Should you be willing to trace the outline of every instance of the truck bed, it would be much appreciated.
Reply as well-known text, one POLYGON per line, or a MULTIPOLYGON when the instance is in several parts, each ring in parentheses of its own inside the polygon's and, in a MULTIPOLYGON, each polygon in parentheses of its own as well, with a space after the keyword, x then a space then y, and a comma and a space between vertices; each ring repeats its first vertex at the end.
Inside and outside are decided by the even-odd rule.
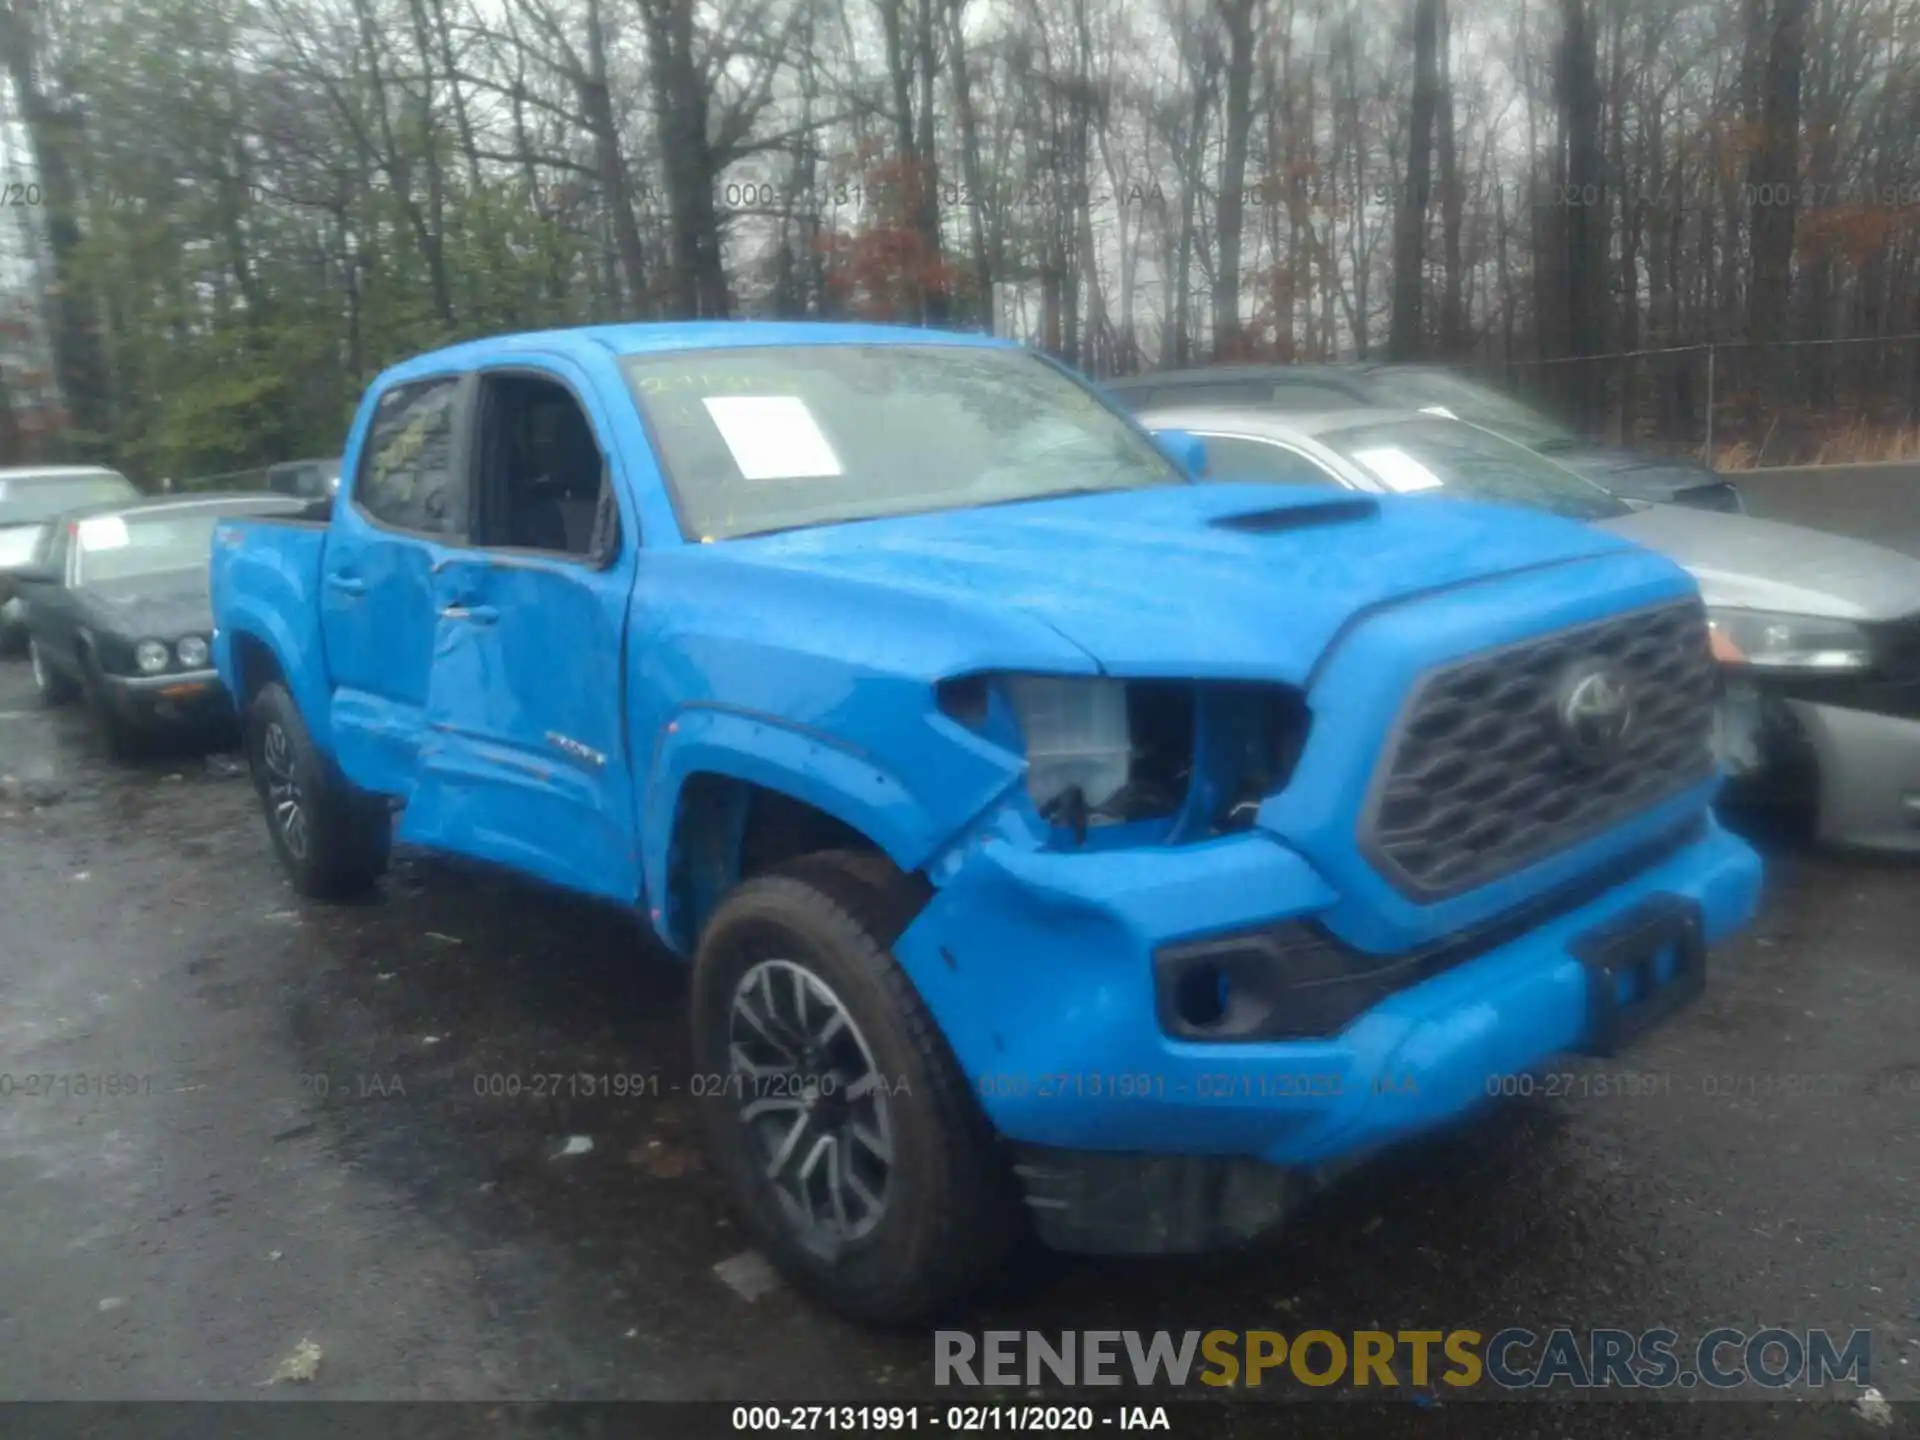
POLYGON ((223 519, 215 530, 211 552, 210 595, 214 620, 213 662, 237 702, 242 704, 261 677, 248 668, 259 660, 250 647, 233 643, 237 632, 249 631, 270 642, 284 664, 287 682, 320 743, 326 744, 327 672, 320 628, 319 584, 328 523, 312 509, 295 516, 263 516, 223 519))

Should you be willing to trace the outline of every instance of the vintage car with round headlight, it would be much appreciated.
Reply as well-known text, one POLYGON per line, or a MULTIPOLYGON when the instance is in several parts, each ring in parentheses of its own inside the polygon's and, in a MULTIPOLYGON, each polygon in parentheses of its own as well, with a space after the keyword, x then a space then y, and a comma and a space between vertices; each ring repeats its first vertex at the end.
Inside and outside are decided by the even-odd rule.
POLYGON ((13 572, 22 597, 32 673, 43 703, 53 705, 84 697, 108 753, 125 757, 156 729, 194 725, 231 716, 231 703, 209 657, 212 620, 207 588, 211 534, 222 516, 300 513, 304 502, 276 495, 224 494, 97 505, 67 513, 47 525, 29 563, 13 572))

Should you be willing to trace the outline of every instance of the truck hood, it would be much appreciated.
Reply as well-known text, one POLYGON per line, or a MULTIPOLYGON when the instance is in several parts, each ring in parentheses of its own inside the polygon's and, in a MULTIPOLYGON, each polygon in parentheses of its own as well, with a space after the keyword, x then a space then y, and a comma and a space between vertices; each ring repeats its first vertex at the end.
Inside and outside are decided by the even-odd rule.
POLYGON ((1669 556, 1696 576, 1708 604, 1850 620, 1879 621, 1920 613, 1920 561, 1877 545, 1803 527, 1742 516, 1663 506, 1600 522, 1605 529, 1669 556))
POLYGON ((806 529, 716 546, 734 563, 856 584, 879 624, 890 592, 909 591, 941 600, 945 608, 1023 612, 1082 649, 1111 674, 1304 679, 1343 625, 1370 607, 1515 571, 1630 549, 1620 537, 1553 517, 1435 498, 1359 497, 1320 488, 1237 483, 1180 486, 1025 502, 806 529))

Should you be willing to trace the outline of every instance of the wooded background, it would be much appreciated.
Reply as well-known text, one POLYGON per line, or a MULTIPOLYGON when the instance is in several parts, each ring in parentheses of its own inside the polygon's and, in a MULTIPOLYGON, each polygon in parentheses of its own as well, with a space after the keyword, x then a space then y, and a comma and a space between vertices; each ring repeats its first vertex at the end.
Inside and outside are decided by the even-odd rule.
POLYGON ((1039 344, 1095 375, 1238 358, 1430 357, 1472 365, 1539 395, 1584 424, 1694 444, 1704 401, 1698 347, 1716 344, 1720 434, 1754 441, 1788 427, 1780 459, 1835 426, 1911 423, 1919 383, 1920 263, 1920 11, 1909 0, 637 0, 0 0, 6 107, 0 312, 0 458, 105 457, 148 481, 337 451, 359 390, 381 367, 427 346, 492 332, 606 320, 736 316, 862 317, 997 329, 1039 344), (1675 352, 1626 361, 1556 362, 1646 349, 1675 352))

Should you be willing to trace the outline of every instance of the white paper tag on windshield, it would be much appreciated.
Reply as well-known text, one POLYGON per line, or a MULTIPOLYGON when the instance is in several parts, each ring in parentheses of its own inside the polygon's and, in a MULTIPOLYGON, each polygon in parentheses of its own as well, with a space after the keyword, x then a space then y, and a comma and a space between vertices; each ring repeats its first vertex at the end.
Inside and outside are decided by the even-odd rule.
POLYGON ((1402 450, 1390 447, 1354 451, 1354 458, 1365 466, 1394 491, 1404 493, 1442 487, 1444 482, 1428 468, 1402 450))
POLYGON ((703 402, 742 475, 746 480, 777 480, 835 477, 844 473, 835 453, 804 401, 795 396, 731 396, 704 398, 703 402))
POLYGON ((121 517, 111 515, 80 520, 77 527, 76 537, 82 550, 110 550, 129 547, 130 538, 125 522, 121 517))

